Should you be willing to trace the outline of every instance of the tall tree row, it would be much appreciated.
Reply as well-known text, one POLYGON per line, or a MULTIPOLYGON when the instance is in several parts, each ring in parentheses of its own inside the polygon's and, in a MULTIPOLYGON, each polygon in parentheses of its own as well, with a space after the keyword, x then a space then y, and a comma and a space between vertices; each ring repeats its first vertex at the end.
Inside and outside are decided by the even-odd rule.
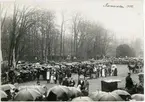
POLYGON ((72 30, 73 28, 74 41, 73 46, 74 44, 74 55, 79 58, 84 59, 93 58, 97 58, 97 55, 101 56, 105 56, 107 53, 110 43, 111 42, 113 41, 113 36, 110 34, 109 34, 108 30, 104 29, 101 25, 99 25, 87 20, 83 20, 81 16, 80 18, 77 14, 75 17, 74 15, 72 30))
POLYGON ((56 21, 56 17, 55 12, 49 10, 37 9, 22 7, 24 8, 20 10, 15 4, 13 14, 9 16, 3 17, 3 26, 1 27, 2 31, 2 49, 3 59, 8 61, 10 67, 15 67, 15 66, 19 60, 30 61, 35 61, 44 62, 46 63, 50 60, 55 60, 64 58, 65 59, 67 55, 71 55, 73 58, 74 56, 78 59, 83 59, 96 58, 107 55, 110 44, 113 40, 113 36, 109 33, 109 31, 102 26, 93 22, 84 19, 81 15, 77 13, 72 16, 72 19, 68 20, 67 21, 62 13, 62 21, 60 25, 60 26, 54 21, 56 21), (71 27, 71 29, 65 29, 66 25, 65 26, 66 20, 68 25, 67 26, 71 27), (69 25, 68 23, 69 20, 69 25))

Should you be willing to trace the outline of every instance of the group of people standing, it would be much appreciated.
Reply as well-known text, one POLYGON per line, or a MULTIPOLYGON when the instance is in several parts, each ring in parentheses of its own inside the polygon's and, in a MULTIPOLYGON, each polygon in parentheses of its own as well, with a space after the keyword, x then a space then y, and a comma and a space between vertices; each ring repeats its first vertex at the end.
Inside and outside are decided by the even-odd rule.
MULTIPOLYGON (((115 64, 107 63, 101 63, 97 64, 82 64, 81 66, 81 64, 77 66, 78 67, 74 70, 77 70, 78 76, 83 75, 84 77, 88 77, 89 76, 91 78, 108 77, 106 76, 117 76, 117 66, 115 64)), ((68 66, 64 68, 63 69, 60 65, 60 68, 56 69, 55 68, 51 68, 46 70, 43 70, 43 73, 41 73, 45 78, 46 81, 47 79, 47 83, 53 83, 58 84, 56 83, 62 84, 65 79, 66 81, 66 78, 71 79, 73 67, 69 66, 68 66)), ((38 70, 37 73, 37 79, 39 82, 40 74, 40 70, 38 70)))
POLYGON ((138 61, 132 60, 134 61, 130 61, 128 62, 128 66, 130 73, 137 73, 142 72, 143 68, 143 62, 142 61, 138 61))
MULTIPOLYGON (((11 71, 11 70, 9 71, 7 76, 9 76, 10 81, 14 80, 14 79, 16 80, 12 82, 14 83, 15 82, 21 83, 22 82, 34 80, 40 81, 42 75, 43 80, 47 80, 47 83, 53 83, 58 84, 56 83, 62 84, 62 83, 65 78, 66 77, 71 79, 72 73, 76 72, 79 76, 82 75, 84 75, 86 77, 94 78, 95 75, 95 78, 111 76, 117 76, 117 66, 113 64, 109 63, 90 64, 83 64, 81 63, 79 64, 75 66, 68 66, 62 67, 62 65, 59 65, 58 64, 59 68, 53 68, 55 67, 49 68, 44 68, 46 67, 38 68, 31 68, 34 66, 28 66, 27 68, 23 68, 19 71, 15 70, 17 69, 11 71), (17 71, 18 75, 18 77, 16 74, 17 71), (12 77, 16 76, 15 78, 12 77), (36 70, 33 70, 34 69, 36 70)), ((3 74, 4 78, 6 77, 6 74, 3 74)))
POLYGON ((78 74, 81 75, 82 73, 85 77, 89 76, 91 78, 108 77, 106 76, 117 76, 117 66, 115 64, 107 63, 100 63, 98 64, 89 64, 91 65, 86 64, 79 68, 78 74))
POLYGON ((114 64, 109 63, 105 64, 106 63, 102 64, 100 63, 98 66, 97 71, 98 69, 97 74, 98 72, 98 77, 102 77, 113 76, 117 76, 117 66, 114 64))
POLYGON ((71 78, 71 70, 68 68, 50 68, 48 69, 44 68, 47 70, 40 71, 42 70, 38 70, 37 73, 37 81, 39 81, 41 75, 45 78, 43 79, 47 81, 47 83, 55 84, 60 83, 58 84, 62 84, 63 80, 66 78, 71 78))
POLYGON ((139 79, 139 83, 138 84, 134 82, 132 78, 131 79, 131 74, 129 71, 128 75, 125 80, 126 81, 125 85, 126 91, 127 89, 130 93, 134 94, 132 93, 139 93, 144 94, 144 75, 145 74, 141 73, 138 75, 139 79))

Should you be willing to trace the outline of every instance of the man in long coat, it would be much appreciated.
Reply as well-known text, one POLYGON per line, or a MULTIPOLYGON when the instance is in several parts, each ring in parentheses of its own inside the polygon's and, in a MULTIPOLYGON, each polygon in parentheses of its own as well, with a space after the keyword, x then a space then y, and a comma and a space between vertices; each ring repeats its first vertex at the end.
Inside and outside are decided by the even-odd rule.
POLYGON ((132 77, 131 79, 131 74, 129 72, 128 75, 126 78, 126 86, 125 86, 128 90, 133 88, 134 85, 133 84, 132 77))

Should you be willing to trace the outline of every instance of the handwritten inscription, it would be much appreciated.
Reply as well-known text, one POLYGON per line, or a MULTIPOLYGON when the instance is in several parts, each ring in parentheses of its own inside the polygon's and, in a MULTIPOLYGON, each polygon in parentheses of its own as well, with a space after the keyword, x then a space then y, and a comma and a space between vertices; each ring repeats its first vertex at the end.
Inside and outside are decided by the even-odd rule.
POLYGON ((129 8, 133 8, 135 6, 132 5, 128 5, 125 7, 129 8))
POLYGON ((107 3, 104 5, 103 6, 103 7, 107 7, 118 8, 133 8, 135 6, 131 5, 125 5, 127 6, 121 5, 114 5, 107 3))

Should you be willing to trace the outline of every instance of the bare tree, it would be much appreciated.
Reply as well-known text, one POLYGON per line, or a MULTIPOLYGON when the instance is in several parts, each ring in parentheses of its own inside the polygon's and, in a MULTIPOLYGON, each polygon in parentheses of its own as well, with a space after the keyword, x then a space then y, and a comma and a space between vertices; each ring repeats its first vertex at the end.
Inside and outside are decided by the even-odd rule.
POLYGON ((51 55, 52 47, 51 47, 53 38, 54 22, 54 17, 55 19, 54 13, 50 11, 40 10, 39 12, 38 10, 38 15, 37 15, 39 19, 39 22, 37 23, 38 25, 39 32, 42 39, 41 40, 42 59, 43 61, 48 62, 48 56, 49 56, 51 55))
POLYGON ((42 9, 40 10, 35 10, 24 7, 22 10, 19 10, 15 4, 13 16, 11 17, 7 17, 4 19, 2 30, 2 44, 3 58, 9 62, 10 67, 14 66, 15 67, 17 61, 20 60, 26 60, 33 61, 31 60, 39 61, 43 61, 46 63, 50 60, 58 59, 60 56, 63 57, 68 56, 66 55, 71 54, 71 56, 76 56, 77 58, 84 59, 94 58, 98 55, 104 56, 108 54, 108 52, 111 52, 110 48, 114 45, 110 44, 113 43, 112 40, 112 36, 109 31, 104 28, 100 25, 90 21, 83 19, 83 17, 78 13, 72 16, 71 24, 70 22, 69 23, 71 27, 70 32, 67 31, 66 21, 69 21, 71 20, 66 20, 64 19, 64 15, 62 12, 62 21, 60 26, 56 25, 55 22, 55 13, 51 11, 42 9), (71 35, 70 36, 66 36, 65 32, 66 33, 70 33, 71 35), (7 57, 8 54, 8 59, 7 57))
MULTIPOLYGON (((1 18, 0 23, 1 33, 3 32, 4 25, 4 21, 5 23, 7 13, 5 9, 5 12, 2 4, 1 2, 0 4, 0 12, 1 10, 0 14, 1 18)), ((2 50, 2 49, 1 48, 0 53, 0 57, 1 56, 0 60, 3 61, 2 50)), ((1 47, 2 48, 1 45, 2 43, 0 39, 0 49, 1 47)), ((0 38, 1 40, 1 36, 2 34, 0 34, 0 38)))
MULTIPOLYGON (((2 59, 2 52, 1 47, 2 49, 1 44, 1 39, 0 42, 0 62, 4 61, 2 59)), ((1 24, 1 19, 0 22, 0 29, 2 25, 1 24)), ((0 32, 0 40, 1 38, 1 30, 0 32)), ((1 3, 0 5, 0 11, 1 9, 1 3)), ((1 12, 0 14, 1 16, 1 12)))
POLYGON ((14 5, 14 11, 11 25, 10 38, 9 56, 8 61, 10 67, 14 67, 15 69, 16 63, 18 60, 19 56, 18 52, 21 38, 23 38, 23 37, 26 33, 29 27, 31 27, 35 22, 32 18, 31 16, 33 15, 33 10, 31 9, 27 9, 29 8, 24 7, 22 11, 20 12, 16 5, 14 5))
POLYGON ((60 57, 62 57, 62 53, 63 43, 63 35, 64 23, 64 13, 60 14, 62 15, 62 20, 60 28, 60 57))
POLYGON ((79 28, 78 30, 79 23, 80 23, 82 18, 81 17, 79 13, 77 13, 73 16, 72 21, 72 26, 74 38, 73 44, 74 42, 74 56, 76 56, 77 58, 78 52, 78 48, 77 44, 78 46, 78 42, 79 28))

